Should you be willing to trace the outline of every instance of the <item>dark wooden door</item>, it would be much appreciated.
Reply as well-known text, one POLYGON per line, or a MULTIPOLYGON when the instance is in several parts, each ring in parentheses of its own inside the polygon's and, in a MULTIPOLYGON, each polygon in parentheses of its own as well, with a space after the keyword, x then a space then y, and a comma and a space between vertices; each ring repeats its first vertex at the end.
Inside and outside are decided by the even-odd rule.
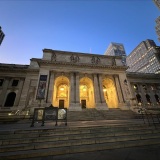
POLYGON ((59 108, 64 108, 64 100, 59 100, 59 108))
POLYGON ((82 108, 86 108, 86 100, 81 100, 81 104, 82 108))

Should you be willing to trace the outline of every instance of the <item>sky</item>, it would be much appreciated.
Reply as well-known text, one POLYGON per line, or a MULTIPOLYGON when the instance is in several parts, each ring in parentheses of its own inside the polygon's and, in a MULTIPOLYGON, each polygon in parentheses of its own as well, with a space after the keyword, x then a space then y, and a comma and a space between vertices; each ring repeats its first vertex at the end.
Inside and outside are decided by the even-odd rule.
POLYGON ((31 58, 42 58, 43 54, 42 49, 47 48, 48 49, 88 53, 104 55, 105 51, 111 42, 123 43, 126 51, 127 56, 141 41, 148 39, 154 40, 157 45, 160 46, 155 30, 155 20, 160 15, 160 11, 156 6, 152 0, 0 0, 0 25, 5 35, 5 37, 0 47, 0 63, 29 64, 31 58))

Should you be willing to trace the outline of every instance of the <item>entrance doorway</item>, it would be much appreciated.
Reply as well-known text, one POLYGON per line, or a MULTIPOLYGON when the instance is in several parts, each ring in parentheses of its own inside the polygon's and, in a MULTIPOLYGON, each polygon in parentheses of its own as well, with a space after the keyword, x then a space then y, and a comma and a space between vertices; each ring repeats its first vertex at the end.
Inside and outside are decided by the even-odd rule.
POLYGON ((64 108, 64 100, 59 100, 59 108, 64 108))
POLYGON ((86 100, 81 100, 81 104, 82 108, 86 108, 86 100))

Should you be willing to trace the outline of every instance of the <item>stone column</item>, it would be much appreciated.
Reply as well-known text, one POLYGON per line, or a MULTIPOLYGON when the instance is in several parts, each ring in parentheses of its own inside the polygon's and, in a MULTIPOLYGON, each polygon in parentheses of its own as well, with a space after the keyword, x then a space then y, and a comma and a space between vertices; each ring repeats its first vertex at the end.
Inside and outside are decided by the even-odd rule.
POLYGON ((75 103, 75 84, 74 77, 74 73, 71 73, 70 76, 70 103, 75 103))
POLYGON ((95 102, 97 103, 101 103, 100 99, 100 95, 99 91, 98 82, 97 74, 94 74, 94 88, 95 102))
POLYGON ((103 88, 102 83, 102 79, 101 75, 98 74, 94 74, 94 86, 95 90, 94 88, 95 94, 94 92, 95 97, 96 107, 97 110, 108 110, 108 108, 106 102, 104 98, 103 88))
POLYGON ((25 80, 21 78, 18 86, 19 90, 18 88, 18 93, 17 93, 15 101, 14 106, 18 106, 19 105, 20 97, 22 92, 24 81, 25 80))
POLYGON ((121 87, 119 82, 119 78, 118 75, 113 75, 115 81, 116 89, 118 97, 118 99, 121 106, 124 102, 124 99, 122 93, 121 87))
POLYGON ((147 90, 149 90, 150 94, 151 104, 153 107, 157 105, 157 104, 154 94, 153 90, 152 90, 150 85, 147 85, 147 90))
POLYGON ((0 106, 3 106, 5 102, 5 98, 6 96, 7 90, 10 80, 10 78, 5 78, 4 82, 2 83, 4 83, 3 86, 2 91, 0 97, 0 106))
POLYGON ((122 95, 123 101, 124 103, 119 107, 123 110, 128 110, 131 108, 129 108, 131 105, 131 101, 130 101, 132 97, 131 98, 130 85, 127 79, 125 71, 124 73, 120 73, 118 76, 118 79, 122 95))
POLYGON ((76 97, 76 103, 80 103, 80 99, 79 86, 79 73, 77 71, 76 76, 76 83, 75 87, 76 97))
POLYGON ((99 74, 98 77, 99 87, 100 95, 100 99, 101 103, 106 103, 104 96, 103 90, 102 79, 102 75, 99 74))
POLYGON ((24 83, 21 95, 19 103, 19 107, 22 109, 24 109, 27 105, 27 97, 30 86, 31 80, 29 75, 28 75, 25 80, 24 83))
POLYGON ((53 72, 50 72, 49 82, 48 87, 47 101, 48 105, 51 104, 52 104, 53 95, 54 89, 54 84, 55 78, 54 80, 55 76, 53 72))
POLYGON ((137 85, 138 89, 138 91, 137 89, 138 93, 142 91, 141 90, 140 84, 134 83, 137 85))
POLYGON ((70 76, 70 101, 69 110, 72 111, 80 111, 83 109, 80 107, 80 103, 78 103, 79 101, 79 77, 78 73, 71 73, 70 76))

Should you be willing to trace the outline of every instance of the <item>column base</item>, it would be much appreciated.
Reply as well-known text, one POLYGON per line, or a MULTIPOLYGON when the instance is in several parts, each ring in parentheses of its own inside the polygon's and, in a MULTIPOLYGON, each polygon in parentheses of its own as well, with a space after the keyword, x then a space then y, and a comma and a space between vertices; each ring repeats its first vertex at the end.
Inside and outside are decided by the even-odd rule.
POLYGON ((118 107, 122 110, 130 110, 130 106, 131 106, 130 100, 126 100, 124 104, 124 102, 119 102, 118 107))
POLYGON ((126 103, 121 102, 119 103, 118 104, 118 108, 120 108, 126 105, 124 104, 126 103))
POLYGON ((118 107, 122 110, 130 110, 130 107, 124 104, 125 105, 118 107))
POLYGON ((70 105, 68 109, 70 111, 82 111, 82 109, 80 103, 70 103, 70 105))
POLYGON ((99 110, 109 110, 107 104, 105 103, 96 103, 96 109, 99 110))

